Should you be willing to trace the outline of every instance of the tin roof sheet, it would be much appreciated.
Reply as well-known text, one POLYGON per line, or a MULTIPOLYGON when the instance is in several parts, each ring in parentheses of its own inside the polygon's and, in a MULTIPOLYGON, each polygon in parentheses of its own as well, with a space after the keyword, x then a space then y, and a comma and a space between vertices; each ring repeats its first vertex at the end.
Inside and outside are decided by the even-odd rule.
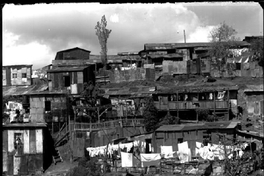
POLYGON ((186 131, 208 129, 232 129, 236 128, 236 126, 241 122, 228 122, 222 121, 224 122, 215 122, 197 123, 184 124, 176 125, 164 125, 160 127, 155 131, 157 132, 176 131, 186 131))

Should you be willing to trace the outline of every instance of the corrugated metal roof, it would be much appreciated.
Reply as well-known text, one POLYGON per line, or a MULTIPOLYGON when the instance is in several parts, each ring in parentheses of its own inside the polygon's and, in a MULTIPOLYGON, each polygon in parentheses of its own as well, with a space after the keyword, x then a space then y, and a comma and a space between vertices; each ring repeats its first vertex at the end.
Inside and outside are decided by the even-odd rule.
POLYGON ((3 126, 1 127, 6 128, 20 128, 35 127, 40 127, 44 128, 42 127, 47 127, 47 124, 45 123, 36 123, 30 122, 32 123, 15 123, 3 124, 3 126))
POLYGON ((149 54, 148 56, 153 59, 158 58, 181 58, 184 56, 182 55, 177 53, 173 53, 171 54, 149 54))
POLYGON ((65 94, 66 92, 66 90, 58 90, 48 91, 48 85, 46 84, 42 84, 40 85, 22 86, 13 86, 3 87, 3 96, 12 96, 27 95, 31 95, 48 94, 65 94))
MULTIPOLYGON (((123 60, 139 60, 141 57, 138 55, 107 55, 107 59, 108 63, 122 63, 123 60)), ((101 63, 101 55, 90 55, 89 61, 90 60, 92 62, 96 62, 101 63)))
POLYGON ((243 90, 245 91, 243 92, 261 92, 262 91, 263 92, 264 91, 264 87, 263 84, 261 85, 247 85, 247 88, 243 90))
MULTIPOLYGON (((144 45, 144 50, 165 50, 179 48, 186 48, 203 47, 208 47, 212 45, 212 43, 208 42, 202 42, 198 43, 148 43, 144 45)), ((241 46, 249 46, 250 44, 244 41, 238 41, 235 43, 241 46)))
POLYGON ((166 94, 170 93, 185 92, 193 92, 191 93, 200 92, 210 92, 215 91, 232 90, 238 90, 238 86, 234 86, 226 85, 225 86, 213 85, 204 83, 203 85, 188 85, 178 86, 172 89, 173 88, 166 88, 166 87, 159 90, 155 91, 156 94, 166 94))
POLYGON ((67 52, 75 50, 81 50, 87 52, 89 52, 90 54, 91 51, 77 47, 73 48, 72 48, 59 51, 57 53, 67 52))
POLYGON ((195 123, 189 124, 171 125, 164 125, 160 127, 155 131, 157 132, 176 131, 186 131, 208 129, 233 129, 241 122, 207 122, 205 123, 195 123))
POLYGON ((80 71, 85 70, 83 69, 90 67, 88 66, 70 66, 66 67, 56 67, 52 69, 46 71, 49 72, 69 72, 67 71, 71 72, 76 71, 80 71))
POLYGON ((33 90, 37 91, 37 89, 42 89, 43 87, 44 86, 48 86, 46 85, 32 85, 30 86, 13 86, 3 87, 3 96, 11 96, 24 95, 29 93, 33 91, 33 90))
POLYGON ((123 95, 138 96, 146 96, 153 93, 155 91, 152 91, 152 87, 129 87, 131 88, 127 87, 129 88, 107 88, 101 89, 105 91, 104 95, 113 96, 123 95))

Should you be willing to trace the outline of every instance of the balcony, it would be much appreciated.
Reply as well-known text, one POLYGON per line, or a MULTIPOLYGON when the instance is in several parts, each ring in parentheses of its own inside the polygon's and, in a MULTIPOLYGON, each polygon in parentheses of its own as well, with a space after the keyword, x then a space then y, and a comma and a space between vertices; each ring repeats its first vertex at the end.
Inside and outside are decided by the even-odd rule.
POLYGON ((162 102, 156 101, 154 101, 154 103, 155 107, 159 110, 189 110, 193 109, 194 110, 199 108, 204 109, 228 109, 229 102, 227 101, 184 101, 180 102, 174 101, 170 101, 167 103, 166 104, 162 102))

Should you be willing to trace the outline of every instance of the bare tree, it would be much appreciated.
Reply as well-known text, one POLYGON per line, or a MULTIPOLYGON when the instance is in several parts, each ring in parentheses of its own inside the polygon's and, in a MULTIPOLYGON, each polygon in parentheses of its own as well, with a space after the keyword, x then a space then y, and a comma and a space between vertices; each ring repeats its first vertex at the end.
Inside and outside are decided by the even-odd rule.
POLYGON ((107 24, 107 22, 104 14, 101 19, 101 22, 98 21, 96 27, 95 25, 96 33, 97 37, 98 35, 99 42, 101 46, 101 53, 100 51, 101 56, 101 60, 105 70, 106 70, 107 60, 107 41, 112 30, 110 30, 106 28, 107 24))

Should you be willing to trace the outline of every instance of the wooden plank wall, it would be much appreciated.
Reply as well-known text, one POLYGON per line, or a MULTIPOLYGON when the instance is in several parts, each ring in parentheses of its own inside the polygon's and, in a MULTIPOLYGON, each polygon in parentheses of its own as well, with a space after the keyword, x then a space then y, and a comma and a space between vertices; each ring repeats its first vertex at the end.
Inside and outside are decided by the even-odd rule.
POLYGON ((3 131, 3 153, 5 157, 3 161, 3 171, 7 171, 8 176, 9 175, 26 175, 30 173, 34 174, 38 170, 42 170, 43 168, 43 130, 41 129, 9 129, 3 131), (17 151, 15 149, 14 145, 15 137, 15 133, 20 133, 22 134, 22 138, 21 138, 23 146, 23 151, 21 155, 16 155, 17 151))
POLYGON ((30 108, 31 122, 45 122, 44 116, 45 108, 45 101, 44 97, 40 96, 33 96, 35 97, 30 97, 30 108))

